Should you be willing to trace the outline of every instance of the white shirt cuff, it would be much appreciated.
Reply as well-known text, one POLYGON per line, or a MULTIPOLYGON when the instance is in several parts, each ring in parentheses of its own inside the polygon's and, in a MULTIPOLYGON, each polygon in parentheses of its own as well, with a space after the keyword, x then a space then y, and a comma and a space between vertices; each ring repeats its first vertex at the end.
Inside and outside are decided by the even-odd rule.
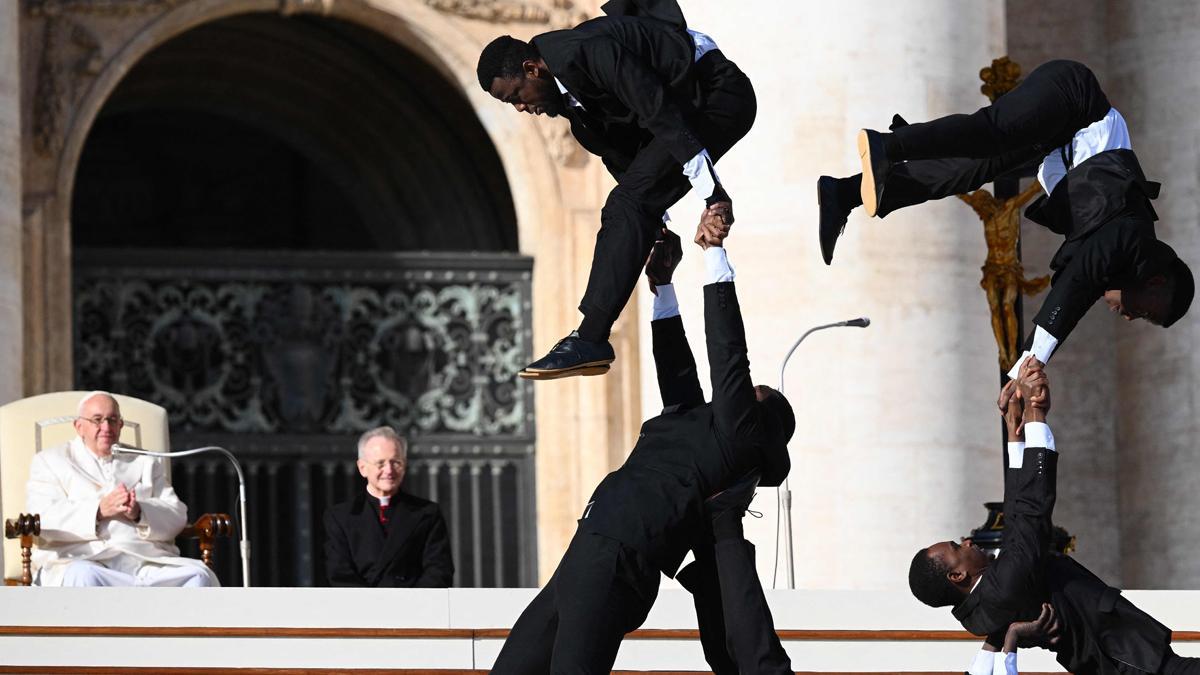
POLYGON ((987 651, 981 649, 976 655, 967 670, 968 675, 992 675, 994 666, 994 652, 987 651))
POLYGON ((706 274, 706 285, 721 282, 734 282, 735 275, 734 270, 728 260, 725 248, 711 246, 704 251, 706 274))
POLYGON ((703 149, 683 166, 683 172, 698 194, 702 199, 706 199, 714 194, 719 178, 716 173, 710 157, 706 149, 703 149))
POLYGON ((1027 442, 1019 441, 1007 443, 1008 461, 1008 467, 1014 469, 1020 469, 1023 465, 1024 450, 1027 442))
POLYGON ((1027 447, 1040 447, 1048 449, 1056 452, 1055 441, 1049 426, 1045 423, 1033 422, 1025 424, 1024 430, 1025 438, 1025 443, 1027 447))
POLYGON ((653 313, 652 320, 659 320, 674 317, 680 315, 679 307, 676 294, 672 284, 664 284, 655 286, 657 293, 654 297, 653 304, 653 313))
POLYGON ((994 654, 993 675, 1018 675, 1017 664, 1017 652, 1005 652, 1001 651, 994 654))
POLYGON ((1010 370, 1007 375, 1012 379, 1016 379, 1019 374, 1021 365, 1028 356, 1033 355, 1044 364, 1048 363, 1059 341, 1040 326, 1035 326, 1034 338, 1030 350, 1025 351, 1010 370))

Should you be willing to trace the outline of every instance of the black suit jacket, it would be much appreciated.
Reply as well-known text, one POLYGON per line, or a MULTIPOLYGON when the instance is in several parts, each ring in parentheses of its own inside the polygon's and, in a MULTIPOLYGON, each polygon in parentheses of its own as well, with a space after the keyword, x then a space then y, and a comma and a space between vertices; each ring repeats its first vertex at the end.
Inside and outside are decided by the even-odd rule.
POLYGON ((606 476, 594 492, 580 520, 580 530, 611 537, 642 553, 666 575, 673 577, 686 554, 711 526, 702 506, 706 498, 722 490, 758 466, 769 433, 752 386, 743 324, 733 282, 704 286, 706 335, 713 394, 711 403, 705 403, 695 372, 695 364, 678 316, 655 322, 654 351, 665 408, 663 413, 643 423, 639 439, 623 466, 606 476))
POLYGON ((1161 664, 1170 641, 1170 631, 1120 595, 1120 590, 1110 587, 1069 556, 1049 553, 1052 514, 1056 495, 1057 453, 1043 448, 1026 448, 1022 468, 1005 470, 1005 521, 1002 553, 989 567, 973 590, 952 612, 966 630, 977 635, 991 635, 993 644, 1001 644, 1009 623, 1037 618, 1042 602, 1052 603, 1062 627, 1060 642, 1054 649, 1059 664, 1077 675, 1155 672, 1161 664))
POLYGON ((352 500, 329 507, 324 514, 326 575, 331 586, 400 587, 419 587, 442 588, 451 586, 454 570, 446 523, 436 503, 400 491, 390 501, 386 533, 378 519, 378 502, 363 490, 352 500))
POLYGON ((1156 238, 1153 222, 1158 219, 1150 201, 1158 196, 1160 185, 1146 179, 1132 150, 1114 150, 1100 153, 1072 168, 1049 195, 1041 197, 1026 210, 1027 217, 1066 237, 1051 262, 1052 287, 1033 322, 1062 342, 1105 290, 1120 288, 1164 272, 1175 257, 1170 248, 1156 238))
POLYGON ((694 71, 694 44, 675 0, 613 0, 602 7, 610 15, 589 20, 571 29, 546 32, 531 39, 552 74, 586 108, 583 112, 570 107, 565 112, 577 141, 591 153, 600 156, 611 173, 619 178, 639 150, 653 137, 667 143, 673 158, 683 165, 705 148, 686 121, 703 99, 694 71))

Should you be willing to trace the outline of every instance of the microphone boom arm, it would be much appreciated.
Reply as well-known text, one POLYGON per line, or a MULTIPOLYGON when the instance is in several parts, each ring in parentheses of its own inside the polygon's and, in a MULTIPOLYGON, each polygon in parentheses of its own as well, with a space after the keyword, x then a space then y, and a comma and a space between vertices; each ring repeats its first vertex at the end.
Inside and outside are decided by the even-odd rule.
MULTIPOLYGON (((785 477, 782 485, 777 488, 784 524, 784 535, 787 541, 786 546, 787 589, 795 589, 794 556, 791 511, 792 497, 789 485, 788 478, 785 477)), ((866 317, 859 318, 817 326, 809 329, 796 340, 785 356, 781 364, 779 374, 779 393, 784 394, 785 385, 784 378, 786 366, 793 354, 802 342, 812 333, 821 330, 837 327, 860 327, 864 328, 870 325, 870 319, 866 317)), ((777 529, 775 570, 778 570, 778 556, 779 542, 777 529)))
POLYGON ((250 587, 250 568, 251 550, 248 535, 248 526, 246 514, 246 485, 243 471, 237 458, 227 449, 217 446, 208 446, 175 452, 158 452, 118 445, 114 447, 114 452, 119 455, 123 453, 170 459, 205 453, 215 452, 223 455, 232 463, 238 479, 239 489, 239 510, 240 540, 239 544, 243 579, 243 587, 250 587))

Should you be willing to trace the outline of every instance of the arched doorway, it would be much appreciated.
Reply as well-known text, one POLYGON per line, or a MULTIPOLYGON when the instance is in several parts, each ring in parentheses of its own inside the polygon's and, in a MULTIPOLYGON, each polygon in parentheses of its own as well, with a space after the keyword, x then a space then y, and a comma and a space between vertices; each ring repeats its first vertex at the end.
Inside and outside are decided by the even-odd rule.
MULTIPOLYGON (((393 424, 414 440, 406 489, 441 502, 451 528, 459 585, 522 585, 534 581, 532 391, 511 377, 529 355, 530 260, 519 255, 512 197, 496 151, 462 94, 413 52, 367 29, 337 19, 244 14, 204 24, 163 43, 138 62, 106 100, 82 149, 72 201, 76 385, 112 389, 161 403, 170 410, 175 445, 224 444, 246 459, 250 473, 256 585, 318 585, 323 581, 320 520, 324 507, 361 488, 353 463, 355 434, 378 424, 393 424)), ((233 485, 221 464, 175 462, 176 488, 194 512, 231 508, 233 485)), ((223 582, 239 583, 231 545, 223 582)))

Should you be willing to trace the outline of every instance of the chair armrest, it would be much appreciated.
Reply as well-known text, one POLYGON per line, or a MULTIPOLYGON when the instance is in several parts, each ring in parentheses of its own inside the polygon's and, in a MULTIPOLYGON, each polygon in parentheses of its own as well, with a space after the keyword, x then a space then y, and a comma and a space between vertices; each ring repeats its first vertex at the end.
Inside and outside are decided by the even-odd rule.
POLYGON ((19 539, 22 557, 21 567, 22 573, 19 585, 26 586, 32 585, 31 554, 34 537, 40 536, 40 514, 19 514, 17 518, 5 520, 5 539, 19 539))
POLYGON ((202 562, 212 570, 214 566, 213 554, 217 537, 231 537, 233 532, 232 519, 228 514, 220 513, 202 514, 195 522, 187 526, 181 531, 180 536, 187 538, 194 538, 199 540, 202 562))

